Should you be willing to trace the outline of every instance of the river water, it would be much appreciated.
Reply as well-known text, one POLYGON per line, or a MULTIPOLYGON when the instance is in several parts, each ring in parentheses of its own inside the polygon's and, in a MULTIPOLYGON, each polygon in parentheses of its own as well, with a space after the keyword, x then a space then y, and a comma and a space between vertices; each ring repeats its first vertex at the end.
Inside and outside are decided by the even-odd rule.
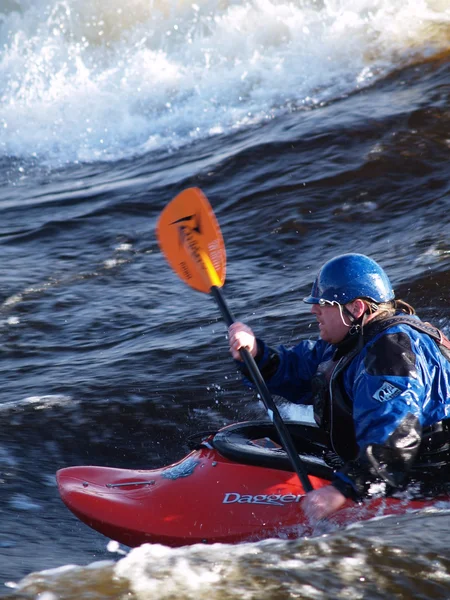
MULTIPOLYGON (((227 250, 226 297, 232 311, 272 344, 290 344, 319 333, 302 299, 324 260, 353 250, 373 256, 387 270, 398 296, 413 304, 422 318, 450 331, 450 3, 446 0, 209 0, 161 2, 146 0, 0 0, 0 243, 1 249, 0 344, 0 594, 7 598, 66 599, 242 599, 405 598, 450 598, 450 504, 400 517, 386 517, 302 540, 173 549, 147 545, 132 551, 113 543, 76 520, 60 501, 55 484, 56 469, 81 463, 149 469, 177 460, 187 453, 186 436, 241 420, 265 417, 262 405, 242 384, 227 350, 225 326, 211 297, 191 290, 172 272, 158 248, 154 227, 165 204, 186 187, 199 186, 209 198, 221 226, 227 250)), ((293 416, 290 407, 281 406, 284 415, 293 416)))

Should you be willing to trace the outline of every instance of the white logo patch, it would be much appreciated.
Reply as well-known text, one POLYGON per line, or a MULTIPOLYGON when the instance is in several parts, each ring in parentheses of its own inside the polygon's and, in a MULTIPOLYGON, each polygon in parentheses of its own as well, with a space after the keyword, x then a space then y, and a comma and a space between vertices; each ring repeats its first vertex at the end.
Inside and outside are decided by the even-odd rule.
POLYGON ((388 382, 384 382, 382 386, 373 394, 373 398, 374 398, 380 402, 385 402, 392 399, 401 394, 401 390, 394 385, 388 382))

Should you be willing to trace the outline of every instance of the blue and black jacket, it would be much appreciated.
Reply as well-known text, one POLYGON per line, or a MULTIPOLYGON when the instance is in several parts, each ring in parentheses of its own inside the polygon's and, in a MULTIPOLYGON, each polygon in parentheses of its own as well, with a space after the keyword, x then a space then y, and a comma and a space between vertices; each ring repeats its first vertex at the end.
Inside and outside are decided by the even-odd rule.
POLYGON ((316 420, 321 428, 328 432, 331 449, 343 460, 343 466, 336 471, 333 483, 343 494, 356 500, 368 495, 374 482, 383 482, 390 491, 401 489, 414 478, 414 473, 431 473, 434 480, 437 471, 450 481, 450 351, 437 341, 442 332, 412 316, 399 315, 386 319, 370 321, 364 328, 364 334, 349 336, 340 345, 330 345, 322 340, 314 341, 304 340, 290 350, 282 345, 273 350, 259 339, 257 361, 271 392, 297 404, 313 404, 316 420))

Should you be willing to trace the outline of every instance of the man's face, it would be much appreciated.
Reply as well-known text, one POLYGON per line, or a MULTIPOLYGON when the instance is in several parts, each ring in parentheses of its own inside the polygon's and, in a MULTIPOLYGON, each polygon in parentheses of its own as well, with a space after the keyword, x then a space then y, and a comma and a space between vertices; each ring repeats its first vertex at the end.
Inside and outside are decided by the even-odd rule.
POLYGON ((349 331, 350 322, 341 314, 340 307, 336 304, 333 305, 329 304, 319 305, 321 304, 312 304, 311 313, 315 315, 319 325, 320 337, 325 341, 332 344, 340 343, 349 331))

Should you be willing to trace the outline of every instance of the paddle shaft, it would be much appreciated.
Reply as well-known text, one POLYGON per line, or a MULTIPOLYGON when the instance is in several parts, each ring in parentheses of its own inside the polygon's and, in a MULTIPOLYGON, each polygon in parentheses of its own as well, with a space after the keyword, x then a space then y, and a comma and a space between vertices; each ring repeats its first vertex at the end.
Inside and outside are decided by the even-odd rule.
MULTIPOLYGON (((276 429, 282 444, 303 487, 306 492, 312 491, 313 489, 305 469, 300 459, 286 425, 282 419, 258 367, 254 359, 247 348, 240 348, 240 354, 247 369, 265 406, 270 418, 276 429)), ((220 288, 216 286, 212 286, 210 292, 214 298, 219 308, 225 322, 228 327, 236 321, 228 307, 220 288)))

